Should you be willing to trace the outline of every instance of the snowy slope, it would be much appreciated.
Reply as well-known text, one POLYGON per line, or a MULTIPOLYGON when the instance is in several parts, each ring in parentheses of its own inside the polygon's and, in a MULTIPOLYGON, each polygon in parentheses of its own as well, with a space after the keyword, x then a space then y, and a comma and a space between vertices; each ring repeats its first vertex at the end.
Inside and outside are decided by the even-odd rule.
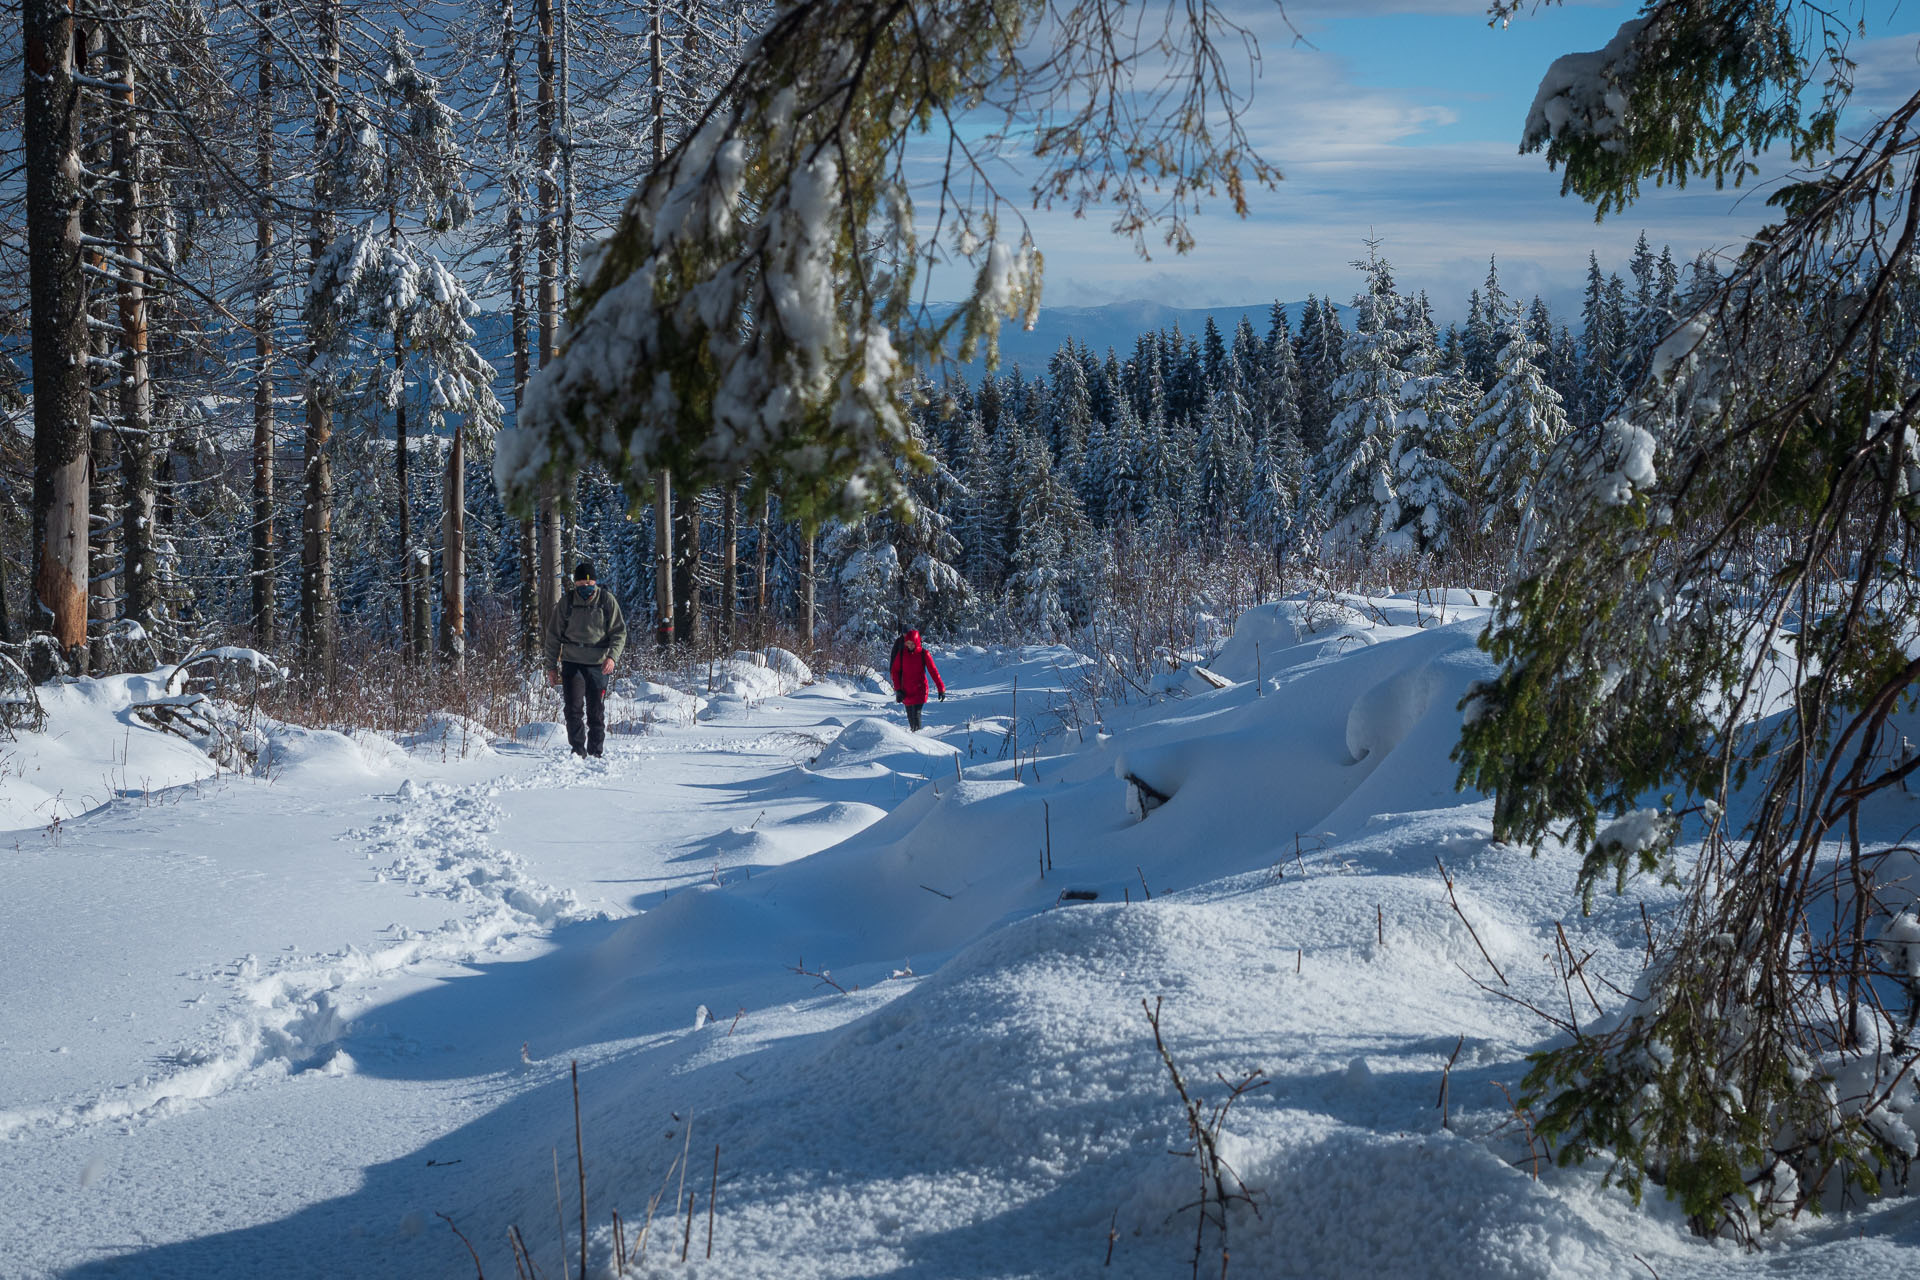
MULTIPOLYGON (((550 1277, 578 1250, 570 1063, 578 1061, 594 1274, 611 1274, 613 1211, 634 1249, 653 1198, 662 1195, 641 1275, 691 1268, 724 1276, 1184 1276, 1193 1263, 1199 1168, 1141 1002, 1157 1002, 1169 1052, 1209 1106, 1254 1069, 1270 1082, 1233 1104, 1221 1150, 1255 1196, 1229 1219, 1233 1276, 1898 1275, 1920 1270, 1920 1213, 1902 1199, 1797 1232, 1757 1257, 1694 1241, 1658 1200, 1637 1212, 1593 1170, 1539 1168, 1504 1098, 1551 1029, 1506 994, 1588 1018, 1635 978, 1644 947, 1639 897, 1577 913, 1570 857, 1532 858, 1489 842, 1486 804, 1452 790, 1458 697, 1487 667, 1473 640, 1487 601, 1462 596, 1255 610, 1210 665, 1228 687, 1107 710, 1104 731, 1061 732, 1063 650, 941 652, 952 694, 916 739, 884 697, 826 680, 784 694, 745 677, 584 766, 557 756, 545 731, 475 753, 363 746, 357 771, 330 757, 141 797, 8 836, 0 938, 1 1275, 460 1277, 474 1264, 437 1212, 468 1233, 489 1275, 513 1275, 510 1223, 550 1277), (1596 988, 1566 990, 1546 957, 1562 921, 1596 988), (1143 817, 1129 811, 1127 774, 1170 797, 1143 817)), ((689 695, 633 688, 657 707, 689 695)))

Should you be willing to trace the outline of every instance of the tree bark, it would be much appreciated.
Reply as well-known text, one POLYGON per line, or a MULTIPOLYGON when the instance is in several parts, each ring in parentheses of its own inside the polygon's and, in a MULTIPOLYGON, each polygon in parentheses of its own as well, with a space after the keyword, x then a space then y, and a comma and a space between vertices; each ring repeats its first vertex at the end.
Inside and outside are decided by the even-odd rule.
POLYGON ((767 614, 770 607, 770 588, 769 575, 771 532, 771 491, 763 493, 757 535, 756 625, 764 641, 767 614))
POLYGON ((465 464, 463 423, 453 431, 443 486, 443 506, 442 603, 440 643, 443 656, 457 668, 463 664, 465 651, 466 613, 466 536, 464 470, 465 464))
MULTIPOLYGON (((322 388, 310 376, 306 390, 306 428, 303 463, 304 474, 301 615, 303 641, 309 666, 320 679, 330 683, 334 680, 337 650, 332 573, 331 542, 332 529, 331 410, 322 388)), ((322 74, 318 80, 314 151, 319 164, 337 118, 340 75, 339 0, 319 0, 322 74)), ((326 249, 332 234, 332 218, 321 199, 315 198, 310 224, 310 261, 317 261, 326 249)))
POLYGON ((816 575, 816 534, 810 529, 803 529, 804 544, 803 561, 803 596, 801 614, 802 646, 811 661, 815 628, 816 575))
MULTIPOLYGON (((120 561, 119 451, 115 424, 119 378, 89 378, 93 383, 89 493, 90 580, 88 585, 89 671, 96 676, 110 673, 112 659, 107 639, 109 627, 118 618, 120 561)), ((96 184, 86 200, 82 220, 88 273, 96 279, 119 276, 106 250, 116 231, 111 201, 117 193, 112 180, 96 184)), ((113 301, 106 288, 90 288, 88 302, 91 374, 115 365, 113 301)), ((99 80, 109 75, 105 23, 92 13, 90 22, 76 18, 76 70, 83 76, 99 80)), ((103 174, 112 168, 117 120, 108 129, 83 129, 82 162, 89 174, 103 174)), ((117 93, 110 94, 109 119, 120 115, 117 93)))
MULTIPOLYGON (((558 238, 559 190, 554 175, 558 152, 553 0, 535 0, 537 89, 536 120, 538 179, 538 310, 540 363, 543 368, 557 354, 560 299, 560 259, 558 238)), ((542 501, 539 524, 540 586, 540 616, 542 628, 561 597, 563 571, 558 494, 549 493, 542 501)))
POLYGON ((74 20, 67 0, 22 0, 25 63, 23 115, 35 425, 33 606, 30 627, 50 631, 70 663, 87 640, 90 422, 91 415, 81 227, 81 94, 74 76, 74 20))
POLYGON ((255 339, 254 433, 252 445, 253 503, 250 566, 251 620, 257 647, 271 651, 278 641, 275 585, 274 472, 275 429, 274 388, 274 290, 273 251, 276 233, 271 195, 274 181, 274 44, 270 29, 274 19, 273 0, 261 0, 257 59, 256 154, 255 178, 260 204, 255 227, 254 335, 255 339))
POLYGON ((726 487, 723 502, 722 539, 722 567, 719 599, 720 629, 722 641, 731 649, 734 641, 737 607, 738 551, 738 483, 729 482, 726 487))
MULTIPOLYGON (((397 324, 392 334, 392 354, 395 382, 399 389, 395 406, 396 546, 402 637, 409 659, 421 661, 427 656, 426 634, 414 626, 416 603, 413 596, 417 575, 415 571, 410 499, 408 418, 404 387, 406 353, 397 324)), ((395 211, 389 207, 389 235, 397 246, 398 235, 395 211)))
POLYGON ((430 652, 432 576, 430 550, 424 545, 415 545, 411 549, 408 598, 411 602, 412 609, 406 630, 410 654, 416 661, 430 652))
MULTIPOLYGON (((656 472, 654 514, 656 623, 668 623, 671 633, 663 637, 670 642, 682 638, 677 634, 673 570, 674 560, 672 508, 672 481, 670 472, 664 468, 656 472)), ((662 0, 649 0, 649 47, 650 69, 652 168, 657 170, 665 158, 665 108, 662 63, 662 0)))
MULTIPOLYGON (((528 341, 531 318, 526 288, 526 240, 520 140, 521 119, 517 27, 511 0, 501 8, 501 58, 507 144, 506 180, 515 417, 523 405, 532 367, 528 341)), ((521 519, 518 532, 519 604, 522 653, 529 658, 539 651, 541 615, 534 520, 521 519)))
POLYGON ((697 572, 701 552, 699 493, 683 485, 674 496, 674 552, 672 574, 674 597, 674 633, 676 642, 685 645, 695 643, 699 621, 700 599, 697 572))
POLYGON ((654 518, 654 569, 656 608, 656 636, 665 643, 673 643, 672 624, 674 619, 672 489, 671 472, 663 468, 655 475, 654 518), (668 624, 665 634, 658 629, 658 623, 668 624))

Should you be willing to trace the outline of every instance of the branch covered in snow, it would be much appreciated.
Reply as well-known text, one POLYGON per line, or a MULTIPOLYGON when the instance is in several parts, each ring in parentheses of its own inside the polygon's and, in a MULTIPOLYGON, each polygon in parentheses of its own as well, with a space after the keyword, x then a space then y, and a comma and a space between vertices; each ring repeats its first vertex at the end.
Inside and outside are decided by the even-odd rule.
POLYGON ((1029 146, 1041 162, 1031 195, 1036 205, 1114 203, 1117 230, 1139 242, 1154 227, 1178 250, 1192 243, 1186 224, 1202 195, 1220 192, 1242 212, 1247 184, 1279 177, 1251 149, 1238 123, 1249 89, 1217 42, 1239 42, 1255 64, 1253 38, 1204 0, 1143 29, 1122 0, 1064 5, 1038 0, 789 0, 754 45, 699 124, 630 199, 615 232, 589 254, 566 348, 530 387, 518 426, 500 441, 495 476, 508 500, 523 507, 591 461, 603 462, 636 500, 661 466, 695 486, 751 474, 780 491, 786 508, 808 524, 903 501, 895 456, 921 461, 899 408, 907 370, 954 347, 962 361, 994 348, 1001 321, 1034 321, 1043 264, 1016 205, 997 189, 993 154, 1004 146, 1029 146), (968 298, 940 317, 913 291, 918 272, 946 262, 973 272, 968 298), (908 135, 943 134, 948 158, 932 190, 909 177, 908 135), (920 208, 935 208, 930 232, 920 208))

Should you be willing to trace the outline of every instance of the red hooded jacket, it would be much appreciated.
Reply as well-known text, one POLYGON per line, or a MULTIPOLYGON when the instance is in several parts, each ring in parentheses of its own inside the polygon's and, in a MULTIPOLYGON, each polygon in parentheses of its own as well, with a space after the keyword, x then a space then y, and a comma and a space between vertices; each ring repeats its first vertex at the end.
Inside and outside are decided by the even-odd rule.
POLYGON ((924 704, 928 698, 928 676, 944 695, 944 683, 930 654, 921 642, 919 631, 913 630, 906 634, 906 641, 894 656, 890 666, 890 679, 902 702, 908 704, 924 704))

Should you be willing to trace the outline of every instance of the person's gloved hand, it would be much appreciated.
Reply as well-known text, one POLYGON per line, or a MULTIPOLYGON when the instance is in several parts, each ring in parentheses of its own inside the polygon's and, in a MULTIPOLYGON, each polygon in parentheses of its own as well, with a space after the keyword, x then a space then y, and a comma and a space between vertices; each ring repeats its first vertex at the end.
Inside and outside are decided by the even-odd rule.
POLYGON ((897 703, 901 703, 904 704, 904 692, 896 691, 895 699, 897 703))
POLYGON ((547 673, 547 682, 550 687, 558 687, 561 683, 560 671, 553 669, 549 669, 547 673))
POLYGON ((944 702, 946 698, 946 693, 944 689, 940 689, 938 692, 938 701, 944 702))

